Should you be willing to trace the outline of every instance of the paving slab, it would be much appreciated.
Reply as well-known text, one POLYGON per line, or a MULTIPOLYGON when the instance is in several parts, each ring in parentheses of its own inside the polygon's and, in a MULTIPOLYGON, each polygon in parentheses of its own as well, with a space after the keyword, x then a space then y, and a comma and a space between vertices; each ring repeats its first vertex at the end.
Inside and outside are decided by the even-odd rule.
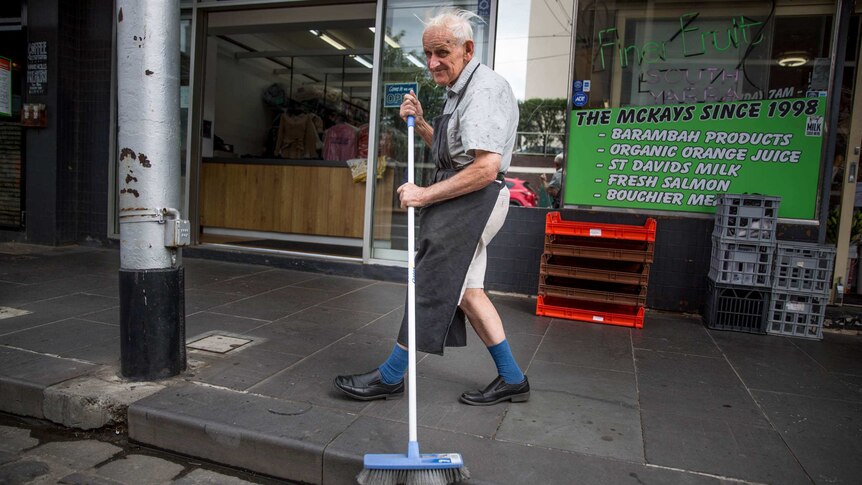
POLYGON ((305 272, 276 269, 264 269, 252 274, 239 276, 201 286, 200 289, 245 296, 250 296, 266 292, 316 278, 314 274, 305 272))
POLYGON ((862 345, 862 335, 847 335, 825 332, 823 341, 814 341, 802 339, 792 339, 793 344, 800 349, 831 373, 862 376, 862 361, 859 357, 859 349, 862 345))
POLYGON ((388 283, 377 282, 377 283, 364 287, 328 301, 326 305, 335 308, 342 308, 381 314, 385 314, 400 306, 404 306, 406 299, 406 285, 402 284, 388 283))
POLYGON ((341 293, 296 287, 286 287, 266 293, 253 296, 211 308, 212 312, 273 321, 337 297, 341 293))
POLYGON ((39 440, 30 436, 30 431, 26 429, 6 426, 0 426, 0 450, 12 453, 17 453, 25 449, 34 447, 39 444, 39 440))
POLYGON ((38 459, 56 462, 70 468, 85 469, 90 468, 109 459, 122 452, 121 448, 111 444, 95 440, 74 440, 70 441, 49 442, 32 449, 23 454, 23 458, 38 459))
POLYGON ((14 461, 18 459, 18 457, 16 454, 5 451, 0 450, 0 465, 1 465, 14 461))
POLYGON ((774 425, 805 469, 816 483, 833 483, 846 484, 859 483, 862 472, 862 461, 851 457, 862 457, 862 403, 822 399, 762 391, 754 391, 755 396, 774 425))
POLYGON ((121 350, 119 336, 96 344, 70 351, 65 352, 65 357, 82 360, 92 363, 108 366, 119 369, 120 367, 120 354, 121 350))
POLYGON ((527 403, 510 404, 496 437, 496 439, 642 463, 644 459, 642 437, 635 376, 629 373, 573 366, 536 360, 532 365, 531 398, 527 403))
POLYGON ((222 358, 211 360, 208 365, 202 367, 187 375, 189 378, 210 384, 229 388, 241 391, 249 388, 300 360, 304 356, 279 352, 273 352, 252 346, 250 348, 231 352, 222 358))
POLYGON ((49 473, 51 469, 49 465, 40 461, 32 460, 19 460, 0 466, 0 483, 11 485, 21 485, 31 483, 36 479, 49 473))
POLYGON ((186 288, 197 288, 214 283, 252 274, 266 270, 268 268, 255 265, 250 265, 209 260, 192 258, 184 258, 182 263, 185 269, 185 278, 186 288))
POLYGON ((125 485, 124 483, 91 474, 79 472, 76 472, 61 478, 57 483, 68 485, 125 485))
POLYGON ((183 466, 163 459, 144 455, 131 454, 123 459, 112 461, 98 468, 96 472, 99 476, 121 482, 133 477, 136 484, 145 485, 160 485, 171 480, 183 471, 183 466))
POLYGON ((238 300, 245 298, 241 295, 215 291, 198 288, 187 288, 185 291, 185 312, 187 316, 238 300))
POLYGON ((721 351, 712 339, 699 317, 682 315, 656 311, 649 311, 647 322, 643 329, 632 330, 632 339, 634 347, 648 350, 678 353, 711 357, 721 357, 721 351))
MULTIPOLYGON (((13 306, 41 301, 104 287, 107 283, 105 277, 94 275, 84 274, 70 276, 48 281, 32 284, 24 284, 8 285, 0 291, 0 305, 13 306)), ((115 294, 107 296, 118 296, 115 294)))
POLYGON ((296 402, 186 383, 170 388, 139 401, 129 408, 129 437, 136 441, 185 454, 278 477, 313 483, 320 483, 324 448, 357 417, 353 414, 317 406, 307 402, 296 402))
POLYGON ((105 309, 80 315, 76 318, 83 320, 119 326, 120 321, 120 310, 119 305, 105 309))
POLYGON ((0 320, 0 335, 6 334, 91 313, 113 307, 118 306, 118 299, 96 295, 80 294, 73 294, 43 301, 16 306, 16 308, 30 311, 30 314, 0 320))
POLYGON ((294 284, 291 286, 343 293, 347 293, 379 283, 375 281, 363 279, 324 275, 318 275, 310 273, 305 273, 309 278, 294 284))
POLYGON ((631 338, 631 331, 627 328, 564 320, 553 320, 535 357, 537 359, 552 362, 617 371, 634 372, 631 338))
MULTIPOLYGON (((581 483, 610 484, 719 484, 719 480, 701 475, 654 468, 637 463, 606 459, 575 453, 505 442, 458 433, 419 428, 420 451, 424 453, 456 452, 461 454, 472 476, 468 483, 483 484, 581 483)), ((334 441, 326 448, 323 484, 353 483, 355 475, 362 469, 362 459, 365 453, 406 453, 407 425, 362 415, 334 441)))
POLYGON ((190 473, 172 482, 175 485, 252 485, 252 483, 238 478, 203 469, 196 469, 190 473))
POLYGON ((216 333, 225 332, 232 335, 243 335, 252 330, 270 323, 269 321, 215 313, 208 311, 203 311, 186 317, 186 341, 190 342, 211 334, 216 333))
MULTIPOLYGON (((443 380, 419 377, 418 381, 417 394, 417 406, 418 424, 428 428, 458 432, 485 437, 492 437, 496 434, 504 415, 509 408, 507 404, 492 406, 468 406, 458 400, 461 393, 467 390, 462 384, 443 380)), ((408 403, 406 398, 395 400, 374 400, 361 414, 404 423, 408 422, 408 403)))
POLYGON ((769 336, 752 335, 741 338, 735 335, 714 334, 714 337, 732 366, 740 376, 747 387, 753 389, 835 399, 853 399, 857 397, 852 390, 804 352, 788 338, 769 336))
POLYGON ((647 463, 680 469, 706 473, 762 483, 789 484, 810 484, 810 480, 778 433, 771 428, 730 421, 695 418, 668 413, 642 410, 641 414, 646 459, 647 463))
POLYGON ((768 422, 745 386, 725 359, 686 354, 682 354, 635 349, 640 405, 641 409, 659 412, 666 412, 687 416, 745 422, 760 426, 768 426, 768 422))
POLYGON ((353 334, 305 358, 288 369, 278 373, 251 387, 249 391, 273 397, 310 402, 314 404, 342 410, 353 413, 360 413, 370 403, 351 399, 334 388, 333 382, 337 375, 361 373, 375 368, 389 355, 395 340, 387 340, 363 334, 353 334))
POLYGON ((267 350, 305 356, 310 355, 324 348, 351 333, 349 328, 336 325, 323 325, 313 322, 291 319, 283 319, 257 328, 246 333, 250 338, 258 338, 266 341, 261 347, 267 350))
POLYGON ((0 344, 20 348, 24 348, 37 352, 63 356, 78 349, 118 339, 120 332, 119 326, 92 322, 73 318, 53 323, 39 326, 0 336, 0 344))
POLYGON ((276 321, 276 322, 299 321, 314 324, 320 329, 337 329, 340 331, 347 330, 352 332, 373 322, 381 317, 382 314, 352 309, 335 308, 327 305, 318 305, 298 312, 290 316, 276 321))

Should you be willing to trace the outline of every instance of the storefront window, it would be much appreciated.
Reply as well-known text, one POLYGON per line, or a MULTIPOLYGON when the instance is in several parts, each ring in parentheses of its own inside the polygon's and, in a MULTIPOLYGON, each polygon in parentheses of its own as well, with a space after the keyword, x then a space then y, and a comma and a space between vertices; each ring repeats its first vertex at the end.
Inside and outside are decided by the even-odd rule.
MULTIPOLYGON (((428 74, 421 39, 424 28, 423 20, 437 12, 427 2, 412 0, 393 0, 386 2, 384 24, 385 41, 383 45, 379 102, 379 115, 377 143, 377 171, 374 202, 372 258, 389 260, 406 260, 406 211, 401 208, 395 189, 407 180, 407 154, 406 123, 399 117, 399 107, 404 90, 417 89, 426 119, 431 119, 441 113, 445 99, 445 89, 436 85, 428 74)), ((489 12, 481 12, 477 1, 459 2, 454 6, 477 12, 487 21, 483 24, 474 25, 474 37, 477 60, 487 64, 489 12)), ((426 185, 433 179, 434 165, 430 158, 430 148, 417 136, 415 140, 415 180, 418 185, 426 185)), ((486 6, 490 2, 480 2, 486 6)))
POLYGON ((566 173, 563 198, 566 205, 698 213, 712 213, 716 193, 759 193, 783 197, 780 217, 805 220, 816 218, 829 74, 833 1, 796 9, 769 1, 757 1, 693 4, 682 7, 676 2, 626 1, 613 4, 588 2, 579 6, 566 173))
POLYGON ((540 0, 518 0, 499 3, 497 22, 494 69, 509 81, 519 102, 520 111, 518 140, 508 174, 512 205, 527 207, 549 207, 558 206, 556 169, 553 158, 564 150, 568 87, 574 0, 547 2, 540 0))
POLYGON ((22 106, 25 92, 24 88, 27 62, 27 39, 21 24, 21 3, 11 2, 11 4, 0 8, 0 188, 0 229, 19 229, 23 226, 24 194, 25 183, 24 178, 24 140, 22 123, 33 120, 22 120, 22 106))
POLYGON ((367 155, 374 33, 375 5, 366 4, 268 9, 209 13, 201 141, 200 219, 202 242, 235 244, 248 247, 360 257, 364 226, 365 188, 365 162, 367 155))

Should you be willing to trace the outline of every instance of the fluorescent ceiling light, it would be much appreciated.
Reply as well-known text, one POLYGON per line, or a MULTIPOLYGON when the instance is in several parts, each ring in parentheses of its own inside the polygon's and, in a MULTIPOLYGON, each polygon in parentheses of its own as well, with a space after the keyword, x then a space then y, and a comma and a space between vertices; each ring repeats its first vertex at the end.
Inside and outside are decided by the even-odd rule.
MULTIPOLYGON (((384 39, 387 44, 393 48, 398 49, 402 47, 393 39, 389 36, 385 34, 384 39)), ((375 32, 375 28, 373 27, 369 27, 370 32, 375 32)))
POLYGON ((321 33, 319 37, 322 41, 323 40, 332 46, 339 50, 344 50, 347 48, 346 47, 337 41, 327 35, 323 33, 321 33))
POLYGON ((426 67, 425 64, 420 61, 415 57, 411 54, 406 54, 405 56, 409 62, 410 62, 416 66, 422 68, 426 67))
POLYGON ((783 67, 798 67, 803 65, 807 63, 809 59, 807 53, 803 51, 792 51, 790 52, 782 53, 777 61, 778 64, 783 67))
POLYGON ((316 30, 309 30, 310 33, 315 36, 319 36, 320 34, 320 32, 316 30))
POLYGON ((357 56, 353 55, 352 58, 360 64, 368 68, 373 68, 373 64, 372 64, 360 56, 357 56))

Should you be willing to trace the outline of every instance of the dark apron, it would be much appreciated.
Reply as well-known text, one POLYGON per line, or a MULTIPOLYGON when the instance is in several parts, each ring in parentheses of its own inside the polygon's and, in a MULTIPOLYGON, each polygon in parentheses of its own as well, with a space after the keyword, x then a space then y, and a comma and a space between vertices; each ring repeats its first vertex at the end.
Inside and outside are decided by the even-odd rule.
MULTIPOLYGON (((465 315, 458 305, 461 290, 482 234, 493 210, 503 185, 498 180, 479 190, 422 208, 419 213, 418 248, 415 261, 416 297, 416 335, 417 351, 442 355, 445 347, 466 347, 466 334, 465 315)), ((452 113, 439 116, 433 120, 432 156, 436 166, 435 183, 454 176, 460 169, 451 158, 447 134, 448 121, 457 108, 473 76, 474 70, 461 92, 452 113)), ((405 311, 397 341, 407 347, 407 312, 405 311)))

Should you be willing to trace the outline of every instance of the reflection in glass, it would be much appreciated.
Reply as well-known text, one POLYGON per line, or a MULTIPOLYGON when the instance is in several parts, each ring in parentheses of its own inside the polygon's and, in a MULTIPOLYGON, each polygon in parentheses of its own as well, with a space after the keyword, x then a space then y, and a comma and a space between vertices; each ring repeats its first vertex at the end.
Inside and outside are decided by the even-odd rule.
POLYGON ((526 207, 551 207, 554 199, 547 191, 556 171, 554 163, 555 156, 563 151, 564 145, 572 29, 573 0, 554 2, 538 0, 517 0, 499 3, 494 69, 509 81, 519 102, 520 112, 518 142, 508 174, 509 183, 513 185, 511 204, 526 207))
MULTIPOLYGON (((374 200, 372 258, 393 260, 406 260, 406 211, 401 209, 396 189, 407 180, 407 153, 406 124, 399 116, 400 98, 387 99, 387 84, 416 83, 425 118, 429 121, 441 113, 445 100, 445 88, 437 86, 428 74, 422 44, 423 20, 435 12, 427 3, 413 0, 394 0, 387 3, 384 22, 385 35, 382 54, 380 103, 377 144, 377 166, 383 165, 392 172, 394 179, 390 185, 385 178, 377 180, 374 200)), ((430 149, 418 136, 415 141, 416 184, 426 186, 433 180, 434 165, 430 158, 430 149)), ((477 59, 481 62, 487 63, 488 16, 485 24, 473 25, 477 59)), ((477 12, 477 1, 455 3, 457 7, 477 12)))

